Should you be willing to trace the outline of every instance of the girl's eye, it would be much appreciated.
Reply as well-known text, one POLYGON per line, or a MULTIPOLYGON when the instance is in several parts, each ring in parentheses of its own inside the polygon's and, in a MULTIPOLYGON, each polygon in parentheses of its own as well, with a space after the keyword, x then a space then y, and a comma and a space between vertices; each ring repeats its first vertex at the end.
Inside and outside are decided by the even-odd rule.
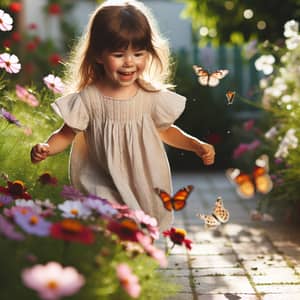
POLYGON ((111 55, 117 58, 121 58, 123 55, 123 53, 114 53, 111 55))
POLYGON ((134 54, 136 57, 140 57, 146 54, 145 53, 144 51, 141 52, 137 52, 134 54))

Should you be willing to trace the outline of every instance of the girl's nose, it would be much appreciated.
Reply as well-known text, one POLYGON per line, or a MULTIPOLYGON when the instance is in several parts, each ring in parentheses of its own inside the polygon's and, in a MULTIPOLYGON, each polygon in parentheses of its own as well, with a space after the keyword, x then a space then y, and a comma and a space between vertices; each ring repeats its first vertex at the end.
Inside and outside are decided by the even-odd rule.
POLYGON ((129 66, 133 63, 133 59, 132 55, 126 55, 125 57, 124 64, 125 66, 129 66))

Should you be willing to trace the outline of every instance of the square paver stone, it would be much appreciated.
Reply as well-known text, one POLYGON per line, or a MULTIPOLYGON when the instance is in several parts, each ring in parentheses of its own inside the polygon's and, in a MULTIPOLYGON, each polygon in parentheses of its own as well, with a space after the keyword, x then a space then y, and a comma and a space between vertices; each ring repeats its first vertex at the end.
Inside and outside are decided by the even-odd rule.
POLYGON ((286 283, 296 283, 300 284, 300 276, 296 275, 294 270, 290 268, 280 268, 270 267, 266 267, 262 269, 261 269, 259 275, 251 275, 251 277, 255 284, 275 284, 281 283, 279 284, 286 283))
POLYGON ((187 252, 191 255, 216 255, 233 254, 233 249, 228 245, 226 245, 218 243, 214 244, 215 243, 205 243, 201 244, 197 243, 198 244, 192 244, 192 249, 189 251, 187 252))
POLYGON ((188 259, 187 255, 172 255, 168 256, 168 264, 167 268, 170 269, 188 269, 188 259))
POLYGON ((240 265, 235 255, 213 255, 201 256, 197 256, 193 255, 195 256, 190 256, 190 260, 191 268, 220 268, 224 267, 225 268, 227 267, 232 268, 239 267, 240 265))
MULTIPOLYGON (((264 294, 272 294, 276 295, 276 294, 280 296, 290 294, 300 294, 300 284, 297 285, 293 284, 270 284, 268 285, 256 285, 257 292, 264 294)), ((285 300, 289 300, 289 298, 285 298, 285 300)), ((278 298, 273 298, 276 299, 278 298)))
POLYGON ((195 286, 195 291, 199 294, 210 294, 223 293, 221 294, 230 293, 241 293, 255 294, 255 292, 246 276, 207 276, 202 277, 195 277, 193 278, 195 286))

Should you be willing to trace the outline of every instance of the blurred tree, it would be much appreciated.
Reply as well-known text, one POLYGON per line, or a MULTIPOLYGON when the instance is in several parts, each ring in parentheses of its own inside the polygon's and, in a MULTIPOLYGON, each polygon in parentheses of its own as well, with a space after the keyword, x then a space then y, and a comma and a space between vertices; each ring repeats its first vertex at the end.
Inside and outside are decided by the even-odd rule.
POLYGON ((279 36, 282 36, 282 29, 285 22, 291 19, 299 20, 300 14, 300 0, 285 0, 284 2, 280 0, 228 0, 224 1, 218 0, 177 0, 186 4, 185 8, 183 12, 183 16, 192 20, 193 29, 199 38, 200 46, 210 42, 216 45, 227 43, 241 44, 255 38, 259 41, 268 40, 272 42, 276 42, 279 36))

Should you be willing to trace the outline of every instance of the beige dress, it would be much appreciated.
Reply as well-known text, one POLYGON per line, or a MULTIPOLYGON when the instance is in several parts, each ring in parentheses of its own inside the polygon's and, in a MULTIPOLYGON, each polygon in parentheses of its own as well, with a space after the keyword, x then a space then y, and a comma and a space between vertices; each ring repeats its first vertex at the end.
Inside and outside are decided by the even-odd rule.
POLYGON ((154 191, 156 187, 164 190, 171 194, 172 188, 170 169, 166 153, 158 131, 169 127, 180 115, 184 110, 186 98, 168 90, 156 92, 147 92, 140 88, 134 97, 128 99, 120 100, 105 96, 94 86, 90 85, 80 92, 67 95, 57 99, 52 105, 53 109, 61 116, 66 124, 77 132, 71 150, 69 169, 71 183, 81 191, 99 196, 113 202, 124 203, 132 209, 141 209, 146 213, 156 218, 161 230, 168 229, 172 223, 172 213, 167 211, 162 205, 162 201, 154 191))

